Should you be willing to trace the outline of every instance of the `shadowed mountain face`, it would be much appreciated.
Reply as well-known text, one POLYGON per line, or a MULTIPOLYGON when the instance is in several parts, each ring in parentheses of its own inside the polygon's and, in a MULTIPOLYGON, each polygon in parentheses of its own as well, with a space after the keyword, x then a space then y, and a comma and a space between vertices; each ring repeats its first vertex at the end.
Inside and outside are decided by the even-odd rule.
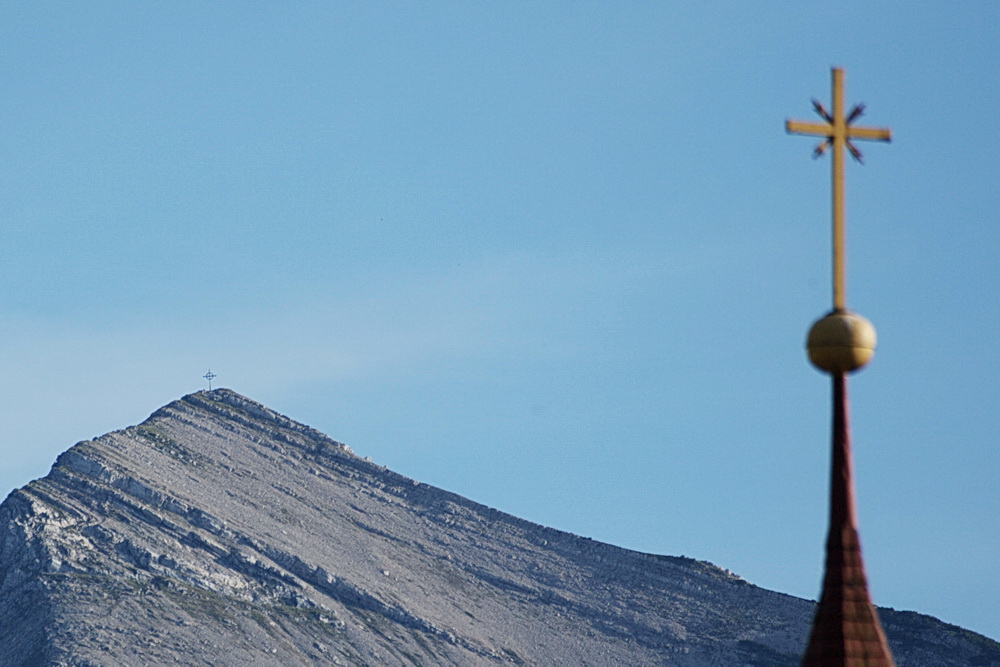
MULTIPOLYGON (((795 665, 804 647, 815 604, 759 588, 709 563, 629 551, 533 524, 404 477, 356 456, 344 445, 230 391, 222 389, 190 395, 157 411, 143 424, 78 444, 60 456, 48 476, 12 493, 0 507, 0 665, 248 664, 261 665, 363 664, 696 665, 795 665)), ((920 614, 880 611, 899 665, 1000 665, 1000 644, 920 614)))

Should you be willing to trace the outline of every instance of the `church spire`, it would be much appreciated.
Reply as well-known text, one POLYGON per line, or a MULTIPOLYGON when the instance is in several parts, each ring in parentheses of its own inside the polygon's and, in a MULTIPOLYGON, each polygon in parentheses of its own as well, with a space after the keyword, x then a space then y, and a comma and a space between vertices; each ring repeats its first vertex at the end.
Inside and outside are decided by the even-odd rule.
POLYGON ((889 129, 857 127, 851 125, 863 112, 863 106, 856 106, 845 116, 843 98, 844 71, 835 67, 833 71, 833 108, 831 113, 817 100, 812 104, 825 123, 785 122, 788 133, 819 136, 825 139, 815 151, 817 157, 832 147, 833 297, 833 310, 814 324, 809 333, 807 347, 810 359, 815 366, 831 375, 833 386, 833 421, 829 527, 823 588, 803 662, 803 666, 842 667, 890 667, 895 664, 868 590, 860 543, 854 489, 850 428, 847 374, 867 365, 874 353, 876 341, 875 329, 868 320, 848 310, 846 304, 846 272, 844 194, 844 168, 845 150, 860 162, 862 156, 851 139, 891 140, 889 129))

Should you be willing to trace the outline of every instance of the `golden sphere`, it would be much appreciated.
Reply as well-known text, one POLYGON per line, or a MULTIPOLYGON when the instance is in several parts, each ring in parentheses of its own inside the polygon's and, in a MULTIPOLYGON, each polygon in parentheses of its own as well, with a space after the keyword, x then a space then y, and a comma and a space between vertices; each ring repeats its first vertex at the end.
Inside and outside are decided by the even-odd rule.
POLYGON ((829 373, 843 373, 855 371, 866 365, 874 355, 877 340, 874 326, 865 318, 853 312, 844 310, 836 310, 815 322, 810 329, 807 340, 807 348, 810 361, 818 368, 829 373))

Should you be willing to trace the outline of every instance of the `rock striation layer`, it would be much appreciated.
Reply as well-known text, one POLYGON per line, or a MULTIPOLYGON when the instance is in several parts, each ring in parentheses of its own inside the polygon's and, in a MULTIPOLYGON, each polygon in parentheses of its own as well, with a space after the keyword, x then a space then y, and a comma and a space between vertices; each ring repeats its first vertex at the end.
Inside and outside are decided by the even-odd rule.
MULTIPOLYGON (((524 521, 398 474, 354 455, 347 446, 231 391, 222 389, 189 395, 157 411, 144 423, 75 445, 58 458, 49 475, 13 492, 0 506, 0 665, 149 665, 172 664, 252 665, 797 665, 805 644, 815 604, 760 588, 714 565, 690 559, 637 553, 524 521)), ((920 614, 879 610, 900 667, 915 665, 1000 665, 1000 644, 920 614)))

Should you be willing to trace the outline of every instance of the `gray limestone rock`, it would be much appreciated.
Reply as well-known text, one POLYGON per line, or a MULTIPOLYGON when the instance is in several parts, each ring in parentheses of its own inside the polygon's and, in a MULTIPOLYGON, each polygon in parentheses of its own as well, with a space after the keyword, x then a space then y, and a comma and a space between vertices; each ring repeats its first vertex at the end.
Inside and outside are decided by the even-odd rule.
MULTIPOLYGON (((222 389, 192 394, 157 411, 145 423, 77 444, 58 458, 49 475, 13 492, 0 506, 0 665, 499 665, 796 665, 805 645, 814 603, 762 589, 707 562, 637 553, 530 523, 402 476, 354 455, 347 446, 231 391, 222 389)), ((900 665, 1000 665, 1000 643, 919 614, 879 610, 900 665)))

